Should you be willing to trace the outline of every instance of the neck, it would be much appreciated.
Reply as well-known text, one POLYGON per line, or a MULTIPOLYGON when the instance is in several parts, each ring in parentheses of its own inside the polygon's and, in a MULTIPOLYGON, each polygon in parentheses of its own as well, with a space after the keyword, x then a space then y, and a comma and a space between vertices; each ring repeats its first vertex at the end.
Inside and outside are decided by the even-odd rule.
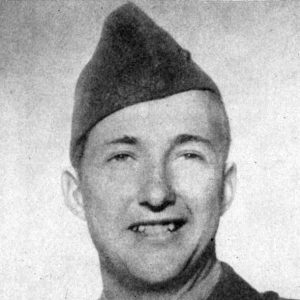
POLYGON ((218 281, 221 273, 221 264, 217 261, 213 246, 213 253, 212 251, 208 257, 207 253, 203 253, 201 260, 202 263, 188 280, 179 288, 172 290, 168 288, 156 290, 155 291, 150 289, 146 290, 140 290, 130 289, 123 285, 117 280, 115 278, 111 278, 110 274, 106 273, 105 270, 102 270, 103 286, 103 293, 100 300, 112 300, 119 299, 130 300, 134 299, 147 300, 187 300, 187 299, 191 300, 195 299, 200 300, 206 300, 214 288, 218 281))

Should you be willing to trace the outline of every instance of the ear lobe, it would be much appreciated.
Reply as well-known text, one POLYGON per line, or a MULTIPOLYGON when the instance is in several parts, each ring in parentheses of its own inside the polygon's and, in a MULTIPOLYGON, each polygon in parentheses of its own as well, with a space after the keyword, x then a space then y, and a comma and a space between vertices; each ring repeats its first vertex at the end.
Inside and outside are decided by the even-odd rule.
POLYGON ((73 214, 83 220, 86 220, 83 199, 79 186, 79 182, 77 178, 70 172, 66 170, 62 173, 61 179, 61 183, 64 199, 65 204, 73 214))
POLYGON ((221 215, 222 215, 228 210, 231 205, 234 198, 235 193, 236 189, 236 177, 237 171, 236 164, 234 163, 229 166, 226 166, 226 170, 224 178, 223 199, 221 206, 221 215))

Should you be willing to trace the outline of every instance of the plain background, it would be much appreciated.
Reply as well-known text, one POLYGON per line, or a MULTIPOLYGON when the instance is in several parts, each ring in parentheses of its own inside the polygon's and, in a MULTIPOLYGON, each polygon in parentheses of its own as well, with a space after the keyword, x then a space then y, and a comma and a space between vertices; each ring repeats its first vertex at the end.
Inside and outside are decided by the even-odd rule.
MULTIPOLYGON (((98 41, 105 16, 124 1, 8 1, 0 0, 0 248, 0 299, 95 299, 100 295, 101 281, 97 255, 90 240, 85 223, 76 218, 65 208, 60 188, 60 176, 63 168, 69 166, 68 153, 74 87, 79 73, 92 54, 98 41)), ((231 159, 237 162, 239 179, 236 198, 229 212, 223 217, 217 241, 219 257, 229 263, 248 281, 260 291, 271 289, 279 292, 282 296, 300 298, 300 62, 300 1, 222 2, 144 0, 135 2, 151 16, 157 23, 169 31, 180 44, 191 51, 194 59, 216 81, 222 92, 231 121, 233 140, 231 159)))

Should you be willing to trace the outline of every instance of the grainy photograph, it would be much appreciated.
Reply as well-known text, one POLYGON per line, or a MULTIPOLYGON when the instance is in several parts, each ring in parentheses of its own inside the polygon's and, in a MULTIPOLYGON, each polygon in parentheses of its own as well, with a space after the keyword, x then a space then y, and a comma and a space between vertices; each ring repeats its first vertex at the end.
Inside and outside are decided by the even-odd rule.
POLYGON ((300 1, 257 1, 137 0, 129 1, 87 0, 0 0, 0 239, 0 299, 146 300, 261 300, 300 299, 300 10, 300 1))

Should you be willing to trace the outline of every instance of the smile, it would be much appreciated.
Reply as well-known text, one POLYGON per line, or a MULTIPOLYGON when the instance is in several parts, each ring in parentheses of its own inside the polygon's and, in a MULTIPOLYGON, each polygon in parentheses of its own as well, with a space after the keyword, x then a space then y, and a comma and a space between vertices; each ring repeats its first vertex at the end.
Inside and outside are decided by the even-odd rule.
POLYGON ((164 236, 164 235, 173 233, 180 229, 186 222, 185 220, 181 219, 178 219, 174 220, 168 220, 140 222, 132 224, 129 228, 129 230, 133 231, 133 232, 141 234, 145 236, 154 237, 164 236))

